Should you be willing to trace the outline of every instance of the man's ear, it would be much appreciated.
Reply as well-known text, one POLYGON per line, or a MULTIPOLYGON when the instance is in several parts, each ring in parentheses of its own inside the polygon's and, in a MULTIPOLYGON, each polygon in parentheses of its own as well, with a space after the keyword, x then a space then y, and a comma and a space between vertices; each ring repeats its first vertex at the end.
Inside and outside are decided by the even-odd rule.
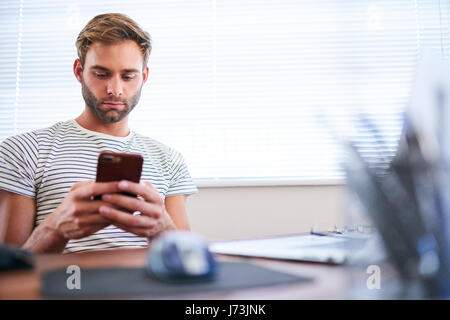
POLYGON ((82 79, 82 76, 83 68, 80 60, 77 58, 74 63, 73 68, 74 74, 78 81, 79 82, 81 83, 82 79))
POLYGON ((149 73, 149 68, 150 67, 146 66, 143 72, 143 83, 145 83, 147 81, 149 73))

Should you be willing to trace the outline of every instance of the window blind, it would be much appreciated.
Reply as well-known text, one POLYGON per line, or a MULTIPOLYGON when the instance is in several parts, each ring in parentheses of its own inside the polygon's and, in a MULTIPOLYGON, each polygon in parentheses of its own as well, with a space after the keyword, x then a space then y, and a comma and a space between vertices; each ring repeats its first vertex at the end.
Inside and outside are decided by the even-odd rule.
POLYGON ((402 113, 408 102, 416 64, 423 49, 430 48, 449 58, 450 1, 439 0, 338 0, 245 0, 75 1, 58 1, 2 0, 0 4, 0 66, 2 73, 0 80, 0 139, 76 117, 84 108, 80 86, 73 75, 72 68, 76 56, 75 41, 80 30, 95 15, 107 12, 122 12, 134 19, 151 34, 153 47, 149 62, 150 76, 142 92, 141 101, 130 116, 130 127, 136 131, 154 138, 183 152, 195 181, 201 184, 299 183, 304 182, 323 183, 343 179, 343 173, 339 164, 340 148, 327 129, 346 130, 358 114, 364 114, 380 131, 393 154, 401 129, 402 113))

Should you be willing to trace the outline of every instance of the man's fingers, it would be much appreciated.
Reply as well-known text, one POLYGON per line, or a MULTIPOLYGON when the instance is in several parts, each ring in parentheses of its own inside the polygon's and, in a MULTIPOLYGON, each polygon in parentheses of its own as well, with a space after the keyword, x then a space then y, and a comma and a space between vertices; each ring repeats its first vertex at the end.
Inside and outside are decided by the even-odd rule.
POLYGON ((76 183, 72 186, 71 191, 78 189, 81 187, 94 183, 96 182, 93 180, 86 180, 88 181, 83 181, 76 183))
POLYGON ((162 204, 164 201, 157 190, 150 182, 146 181, 141 184, 128 181, 112 182, 107 182, 101 183, 90 180, 88 181, 83 181, 75 184, 71 189, 74 199, 89 199, 94 196, 101 195, 107 193, 117 193, 122 191, 126 191, 130 193, 138 195, 148 202, 162 204))
POLYGON ((84 227, 94 225, 103 225, 103 224, 107 225, 111 224, 111 220, 110 220, 103 216, 99 214, 93 214, 91 215, 84 215, 76 218, 76 222, 79 227, 84 227))
POLYGON ((143 215, 134 216, 134 215, 112 208, 105 206, 100 206, 99 212, 102 216, 106 218, 112 222, 113 225, 117 223, 128 227, 149 228, 153 227, 156 223, 155 220, 147 216, 143 215))
POLYGON ((94 201, 92 200, 80 200, 73 204, 73 214, 77 216, 81 216, 87 214, 91 214, 98 213, 99 209, 101 206, 105 206, 116 207, 115 205, 110 203, 99 200, 94 201))
POLYGON ((118 194, 106 194, 102 196, 102 200, 107 203, 116 207, 121 208, 125 210, 130 212, 134 212, 138 211, 142 213, 142 215, 148 216, 157 219, 163 214, 163 207, 162 205, 149 202, 134 198, 135 197, 126 196, 118 194))
POLYGON ((122 191, 126 191, 130 193, 142 196, 147 202, 162 204, 163 200, 158 191, 149 183, 141 184, 123 180, 118 183, 118 188, 122 191))
POLYGON ((100 183, 91 181, 87 183, 76 187, 73 191, 73 197, 76 199, 89 199, 93 196, 100 195, 107 193, 113 193, 121 191, 118 187, 118 182, 110 182, 100 183))

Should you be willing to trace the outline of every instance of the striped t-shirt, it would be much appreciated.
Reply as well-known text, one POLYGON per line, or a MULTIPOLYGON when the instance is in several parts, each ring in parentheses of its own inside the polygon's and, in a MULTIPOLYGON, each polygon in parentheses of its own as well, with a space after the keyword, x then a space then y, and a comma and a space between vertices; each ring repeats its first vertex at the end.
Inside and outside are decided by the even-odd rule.
MULTIPOLYGON (((95 180, 98 155, 101 151, 132 153, 140 153, 144 159, 141 181, 150 181, 163 197, 196 193, 197 189, 192 180, 187 167, 181 154, 159 142, 131 131, 127 137, 117 137, 88 130, 82 127, 74 120, 57 123, 49 128, 41 129, 7 138, 0 144, 0 189, 36 199, 36 208, 35 227, 41 223, 47 216, 55 210, 75 183, 88 180, 95 180)), ((103 249, 144 247, 148 245, 146 238, 137 236, 111 225, 87 237, 68 241, 64 253, 103 249)))

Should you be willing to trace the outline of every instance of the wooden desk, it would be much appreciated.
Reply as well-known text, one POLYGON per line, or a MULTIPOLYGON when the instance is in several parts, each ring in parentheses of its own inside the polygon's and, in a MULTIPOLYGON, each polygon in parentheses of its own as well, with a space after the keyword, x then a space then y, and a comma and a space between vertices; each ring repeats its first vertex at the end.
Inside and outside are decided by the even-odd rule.
MULTIPOLYGON (((286 299, 337 299, 346 298, 349 281, 347 267, 310 263, 284 261, 252 258, 250 259, 226 256, 217 256, 219 261, 246 261, 277 270, 304 276, 312 277, 314 281, 289 285, 263 287, 223 292, 212 292, 191 294, 182 296, 160 297, 164 299, 241 299, 260 300, 267 299, 271 300, 286 299)), ((28 271, 9 271, 0 273, 0 299, 42 299, 40 278, 43 272, 59 268, 65 268, 71 265, 77 265, 81 268, 108 267, 137 267, 145 265, 148 249, 118 249, 114 250, 94 251, 72 254, 49 254, 37 255, 35 269, 28 271)), ((145 296, 130 297, 128 295, 125 299, 145 299, 145 296)))

